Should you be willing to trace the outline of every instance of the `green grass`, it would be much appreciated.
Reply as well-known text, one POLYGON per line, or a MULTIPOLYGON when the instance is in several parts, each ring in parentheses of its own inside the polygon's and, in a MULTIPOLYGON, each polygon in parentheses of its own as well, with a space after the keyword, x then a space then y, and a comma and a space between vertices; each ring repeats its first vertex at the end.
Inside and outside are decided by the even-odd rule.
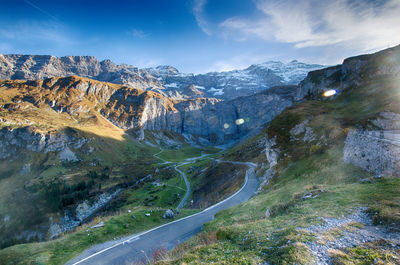
MULTIPOLYGON (((223 211, 217 214, 215 220, 205 225, 202 233, 169 253, 159 264, 230 264, 257 264, 266 261, 271 264, 308 264, 314 259, 304 243, 315 240, 314 235, 303 231, 299 228, 321 223, 320 217, 341 217, 351 213, 358 207, 367 207, 372 215, 374 223, 390 225, 392 229, 400 228, 399 216, 400 208, 400 179, 391 176, 375 179, 368 173, 355 166, 343 163, 343 148, 348 128, 360 126, 372 128, 370 120, 378 117, 381 111, 390 110, 399 113, 398 102, 400 92, 394 82, 378 79, 373 82, 367 82, 357 88, 351 88, 332 100, 311 100, 289 108, 275 118, 262 133, 225 152, 223 157, 233 160, 248 160, 267 165, 266 159, 259 144, 267 134, 270 139, 276 137, 276 146, 280 151, 280 159, 274 169, 278 172, 262 192, 245 203, 223 211), (307 118, 317 138, 308 144, 300 140, 290 141, 290 130, 307 118), (302 199, 306 193, 316 194, 316 198, 302 199), (265 214, 268 209, 271 215, 266 219, 265 214), (359 182, 366 177, 370 182, 359 182), (323 136, 325 141, 319 141, 323 136)), ((369 246, 358 246, 336 256, 337 264, 370 264, 373 259, 386 263, 396 264, 392 258, 385 256, 384 248, 376 248, 369 246)), ((262 165, 258 172, 263 173, 262 165)))
MULTIPOLYGON (((33 243, 17 245, 1 250, 0 251, 0 264, 63 264, 80 253, 84 250, 93 245, 107 241, 119 237, 147 230, 162 224, 169 222, 169 220, 163 219, 162 216, 165 212, 165 208, 153 208, 139 207, 133 208, 131 213, 127 213, 128 206, 125 206, 121 214, 110 217, 105 217, 102 219, 105 223, 105 227, 90 230, 90 226, 96 223, 95 221, 80 228, 80 231, 65 235, 64 237, 51 241, 39 243, 33 243), (144 213, 151 213, 151 217, 146 217, 144 213), (135 218, 131 218, 134 214, 135 218)), ((195 213, 197 210, 182 210, 179 216, 179 218, 195 213)), ((101 220, 97 217, 96 221, 101 220)))
MULTIPOLYGON (((302 243, 314 239, 307 234, 303 234, 296 230, 297 227, 307 227, 311 224, 316 224, 320 222, 319 217, 339 217, 350 213, 357 207, 383 205, 383 201, 399 201, 400 179, 392 178, 386 178, 368 183, 361 183, 356 180, 361 177, 368 177, 369 175, 358 168, 350 165, 344 164, 338 148, 323 154, 314 155, 305 161, 294 162, 288 169, 268 186, 264 192, 245 203, 217 214, 215 220, 205 225, 204 231, 210 233, 216 233, 218 240, 210 246, 199 244, 188 249, 170 264, 179 264, 183 262, 190 264, 213 262, 224 264, 223 260, 231 260, 239 264, 253 264, 258 260, 265 260, 273 264, 305 264, 312 258, 302 243), (318 197, 305 200, 300 199, 312 190, 327 190, 320 193, 318 197), (266 209, 275 209, 270 218, 265 218, 266 209), (218 249, 227 249, 232 248, 237 250, 230 252, 219 252, 218 249), (204 251, 210 253, 205 260, 203 255, 204 251)), ((399 211, 400 207, 391 209, 399 211)))
POLYGON ((400 256, 400 251, 397 249, 392 247, 387 241, 383 240, 375 241, 351 248, 347 248, 341 251, 340 250, 332 251, 330 253, 330 257, 335 265, 350 264, 358 265, 375 264, 387 264, 391 265, 398 264, 400 261, 399 254, 400 256))
POLYGON ((149 206, 168 207, 174 208, 178 205, 186 190, 186 186, 181 176, 174 172, 174 175, 167 179, 161 179, 159 182, 161 186, 157 186, 150 182, 146 183, 137 189, 126 191, 127 195, 127 202, 132 204, 149 206))
POLYGON ((220 157, 222 160, 243 161, 253 161, 257 163, 263 161, 265 156, 263 152, 265 149, 264 143, 265 139, 265 134, 266 129, 264 128, 262 132, 239 144, 223 152, 220 157))
POLYGON ((168 161, 173 162, 179 162, 183 161, 188 158, 197 157, 202 155, 202 149, 187 145, 188 146, 184 145, 181 149, 176 150, 168 149, 164 149, 163 152, 158 155, 161 158, 168 161))

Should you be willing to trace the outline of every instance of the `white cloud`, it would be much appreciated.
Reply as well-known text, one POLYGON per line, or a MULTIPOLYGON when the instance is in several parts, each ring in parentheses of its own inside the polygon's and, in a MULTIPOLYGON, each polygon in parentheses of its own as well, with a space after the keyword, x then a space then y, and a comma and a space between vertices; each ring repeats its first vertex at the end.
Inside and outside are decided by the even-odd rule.
POLYGON ((68 46, 75 43, 75 42, 68 32, 66 28, 57 23, 40 23, 29 21, 23 22, 6 26, 0 29, 0 37, 5 43, 9 42, 8 45, 12 47, 11 43, 16 44, 18 43, 21 44, 32 45, 30 44, 45 45, 68 46))
POLYGON ((237 69, 236 66, 236 65, 229 61, 218 61, 214 63, 213 64, 206 72, 222 72, 229 71, 237 69))
POLYGON ((266 40, 270 39, 272 35, 271 27, 267 25, 271 23, 266 19, 254 20, 250 20, 245 18, 237 17, 232 17, 234 18, 229 18, 220 24, 218 28, 223 29, 222 33, 225 38, 232 36, 235 40, 239 41, 243 41, 247 40, 250 36, 256 36, 266 40))
POLYGON ((134 29, 130 31, 129 30, 128 34, 136 38, 142 39, 147 37, 149 35, 147 34, 143 31, 139 29, 134 29))
POLYGON ((258 0, 255 5, 262 15, 256 19, 250 19, 235 17, 227 19, 219 25, 224 34, 237 40, 246 40, 250 37, 257 37, 269 41, 273 40, 284 43, 292 43, 297 48, 336 45, 363 51, 386 48, 400 43, 400 0, 377 1, 359 0, 352 1, 342 0, 332 1, 306 0, 289 0, 277 1, 258 0))
POLYGON ((195 0, 194 3, 194 5, 192 10, 195 17, 197 23, 199 27, 202 31, 208 35, 210 35, 212 34, 209 28, 208 22, 207 21, 204 15, 204 10, 206 3, 207 5, 207 0, 195 0))
POLYGON ((248 67, 252 64, 256 64, 264 62, 275 58, 273 58, 266 54, 254 53, 244 53, 239 55, 230 57, 229 59, 215 61, 206 71, 207 72, 214 72, 214 71, 218 72, 229 71, 233 70, 244 69, 248 67))

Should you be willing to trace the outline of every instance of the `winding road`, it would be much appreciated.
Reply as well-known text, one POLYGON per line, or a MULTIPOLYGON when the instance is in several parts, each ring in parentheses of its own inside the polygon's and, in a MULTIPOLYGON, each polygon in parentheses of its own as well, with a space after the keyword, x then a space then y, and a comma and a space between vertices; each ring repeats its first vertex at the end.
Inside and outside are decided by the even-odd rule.
MULTIPOLYGON (((179 169, 179 167, 187 164, 192 163, 199 159, 209 156, 211 154, 202 154, 201 156, 189 158, 185 159, 183 162, 179 162, 175 163, 175 165, 174 170, 178 172, 183 178, 186 186, 186 191, 184 196, 176 208, 176 210, 183 208, 191 192, 191 188, 190 183, 186 175, 183 171, 179 169)), ((161 148, 159 152, 153 155, 153 156, 162 161, 163 161, 163 164, 168 164, 172 163, 173 164, 174 162, 167 161, 164 159, 159 157, 158 155, 162 153, 163 149, 161 148)))
MULTIPOLYGON (((134 264, 138 262, 149 262, 153 253, 158 249, 164 249, 169 250, 200 232, 204 224, 214 219, 214 215, 221 210, 225 209, 249 200, 254 194, 258 187, 258 181, 255 172, 256 164, 248 162, 217 161, 221 163, 224 162, 245 165, 249 167, 246 172, 245 181, 242 187, 234 194, 222 201, 200 212, 190 216, 182 218, 138 234, 132 235, 116 241, 111 241, 91 247, 79 256, 66 263, 67 265, 86 264, 104 264, 108 265, 121 264, 134 264)), ((185 198, 181 202, 184 206, 185 198)))
MULTIPOLYGON (((193 162, 203 157, 208 156, 203 154, 202 156, 191 158, 186 159, 184 162, 175 163, 175 165, 174 170, 178 172, 183 178, 185 182, 186 187, 186 191, 184 196, 183 198, 178 205, 176 209, 177 210, 181 209, 185 205, 186 201, 190 194, 191 190, 190 183, 185 173, 178 168, 179 167, 193 162)), ((153 156, 162 161, 163 161, 163 164, 167 164, 172 163, 174 162, 167 161, 164 159, 159 157, 158 155, 162 153, 163 151, 162 147, 159 152, 153 155, 153 156)))

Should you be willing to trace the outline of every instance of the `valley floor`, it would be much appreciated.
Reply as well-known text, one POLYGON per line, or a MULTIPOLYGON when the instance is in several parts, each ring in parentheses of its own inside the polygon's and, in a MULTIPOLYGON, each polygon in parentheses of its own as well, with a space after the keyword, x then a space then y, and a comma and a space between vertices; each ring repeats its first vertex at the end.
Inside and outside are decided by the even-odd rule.
POLYGON ((67 264, 130 264, 140 262, 146 263, 153 258, 154 254, 160 251, 170 250, 177 245, 187 240, 196 234, 201 231, 203 224, 212 220, 215 214, 223 209, 228 208, 248 200, 254 194, 258 187, 258 182, 254 170, 254 164, 248 163, 243 163, 250 167, 246 173, 245 183, 239 191, 222 201, 198 213, 150 230, 142 233, 125 238, 121 241, 110 246, 107 245, 97 246, 88 250, 82 255, 68 262, 67 264))

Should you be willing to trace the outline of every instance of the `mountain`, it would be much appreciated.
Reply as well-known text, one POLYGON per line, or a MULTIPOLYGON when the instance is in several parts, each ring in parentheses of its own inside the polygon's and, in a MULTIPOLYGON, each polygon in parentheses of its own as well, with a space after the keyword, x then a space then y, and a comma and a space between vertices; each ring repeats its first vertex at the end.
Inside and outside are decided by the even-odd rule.
POLYGON ((96 80, 125 85, 144 90, 152 90, 174 99, 191 99, 200 97, 224 99, 231 99, 242 96, 248 96, 275 86, 284 85, 296 85, 306 76, 309 71, 322 68, 322 65, 308 64, 293 61, 289 63, 275 62, 269 62, 251 66, 246 69, 223 72, 214 72, 203 74, 189 74, 181 73, 175 68, 171 66, 159 66, 155 68, 140 69, 129 65, 117 65, 109 60, 99 61, 93 56, 69 56, 63 57, 32 55, 0 55, 0 79, 10 79, 37 80, 52 77, 64 77, 74 75, 91 78, 96 80))
POLYGON ((166 210, 177 206, 185 193, 186 186, 179 172, 185 172, 192 188, 193 204, 186 204, 181 216, 195 212, 225 198, 236 191, 245 180, 244 169, 226 161, 250 161, 257 164, 256 173, 262 183, 257 194, 245 204, 222 212, 192 241, 180 248, 160 264, 202 263, 259 264, 328 264, 365 263, 398 264, 399 226, 399 157, 398 132, 400 128, 399 89, 400 79, 400 45, 377 53, 348 58, 340 65, 312 71, 297 85, 286 85, 263 89, 253 83, 256 79, 271 85, 275 82, 295 82, 310 69, 294 61, 288 64, 273 62, 252 66, 244 70, 198 75, 183 74, 173 67, 163 66, 152 69, 139 69, 124 65, 119 66, 107 61, 99 62, 93 57, 1 56, 1 78, 34 80, 0 80, 0 215, 0 247, 11 247, 0 250, 0 264, 32 264, 39 263, 62 264, 92 245, 151 228, 166 222, 162 217, 166 210), (232 148, 221 151, 212 146, 233 142, 239 140, 232 148), (16 245, 32 241, 42 241, 59 237, 64 233, 69 233, 64 237, 46 242, 16 245), (322 96, 327 89, 333 89, 338 93, 330 98, 322 96), (234 87, 241 82, 249 87, 242 90, 234 87), (102 78, 120 83, 103 82, 102 78))
MULTIPOLYGON (((22 80, 0 80, 0 190, 3 195, 0 202, 3 206, 0 211, 0 247, 22 242, 50 239, 74 228, 89 218, 93 214, 103 208, 121 192, 136 190, 145 176, 164 180, 171 175, 171 168, 162 171, 154 154, 161 148, 168 150, 172 156, 186 156, 193 153, 201 155, 202 150, 210 150, 206 145, 221 144, 237 140, 259 129, 287 107, 292 105, 296 91, 296 86, 277 87, 248 96, 225 101, 213 98, 198 98, 182 100, 175 100, 156 92, 77 76, 68 76, 26 81, 22 80)), ((215 164, 210 170, 221 167, 215 164)), ((216 194, 224 193, 217 188, 216 194)), ((162 206, 167 204, 159 199, 162 206)), ((166 196, 173 197, 176 192, 166 196)), ((224 175, 225 171, 216 171, 224 175)), ((197 89, 191 88, 194 94, 197 89)), ((212 173, 213 178, 219 176, 212 173)))
MULTIPOLYGON (((7 112, 0 116, 4 122, 17 123, 16 118, 12 114, 17 110, 25 110, 26 115, 44 110, 53 111, 53 115, 67 114, 66 118, 85 121, 95 117, 105 119, 121 129, 144 129, 156 131, 166 130, 181 134, 187 134, 202 137, 210 143, 219 144, 242 137, 254 130, 259 128, 287 107, 292 105, 296 91, 295 86, 278 87, 249 96, 223 101, 212 98, 199 98, 177 101, 156 92, 143 90, 115 84, 102 82, 75 76, 62 78, 52 78, 34 81, 0 81, 0 85, 7 97, 3 97, 3 102, 0 106, 7 112), (237 120, 244 120, 239 124, 237 120)), ((25 124, 36 127, 57 126, 55 122, 45 123, 46 117, 41 120, 36 116, 34 123, 32 118, 25 124)))
POLYGON ((400 46, 375 53, 348 58, 340 65, 310 72, 297 88, 297 97, 303 99, 276 116, 260 133, 224 152, 223 158, 227 160, 250 161, 258 164, 257 174, 262 182, 258 193, 247 202, 219 213, 196 237, 169 252, 167 258, 161 258, 154 264, 216 264, 225 262, 229 264, 400 264, 400 170, 400 88, 400 46), (323 92, 333 88, 337 93, 330 97, 324 97, 323 92))
MULTIPOLYGON (((297 85, 300 81, 304 79, 308 72, 314 70, 322 68, 322 65, 312 64, 307 64, 295 61, 285 63, 272 61, 267 63, 253 65, 243 70, 238 70, 223 72, 213 72, 197 75, 180 73, 177 69, 169 66, 162 66, 147 69, 150 73, 163 83, 166 89, 162 92, 172 95, 175 92, 188 87, 193 86, 202 92, 202 96, 226 99, 232 99, 241 96, 250 95, 270 88, 275 86, 284 85, 297 85)), ((182 95, 186 95, 184 92, 182 95)))

